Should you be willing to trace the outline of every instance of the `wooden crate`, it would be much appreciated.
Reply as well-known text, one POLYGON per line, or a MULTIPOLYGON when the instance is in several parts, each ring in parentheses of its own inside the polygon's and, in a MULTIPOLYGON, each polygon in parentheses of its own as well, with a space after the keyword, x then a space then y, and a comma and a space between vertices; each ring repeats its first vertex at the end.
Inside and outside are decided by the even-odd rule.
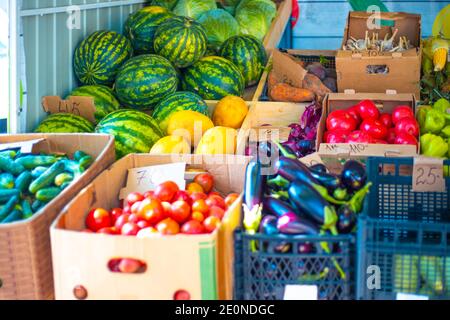
POLYGON ((0 144, 27 141, 38 139, 45 139, 32 147, 34 152, 61 152, 71 154, 78 150, 82 150, 91 155, 95 156, 96 160, 84 174, 67 188, 56 198, 48 204, 45 208, 28 220, 10 224, 0 225, 0 299, 35 300, 50 299, 54 296, 49 227, 53 221, 67 203, 84 187, 103 170, 115 161, 114 139, 109 135, 83 134, 29 134, 25 135, 0 135, 0 144))

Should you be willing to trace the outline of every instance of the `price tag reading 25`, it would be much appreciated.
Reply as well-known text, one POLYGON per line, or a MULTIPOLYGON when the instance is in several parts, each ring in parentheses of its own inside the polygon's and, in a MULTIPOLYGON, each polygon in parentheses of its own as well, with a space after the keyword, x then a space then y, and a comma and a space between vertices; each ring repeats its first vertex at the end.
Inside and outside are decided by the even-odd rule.
POLYGON ((443 165, 443 160, 434 158, 420 157, 414 158, 413 179, 413 192, 445 192, 445 183, 443 165))

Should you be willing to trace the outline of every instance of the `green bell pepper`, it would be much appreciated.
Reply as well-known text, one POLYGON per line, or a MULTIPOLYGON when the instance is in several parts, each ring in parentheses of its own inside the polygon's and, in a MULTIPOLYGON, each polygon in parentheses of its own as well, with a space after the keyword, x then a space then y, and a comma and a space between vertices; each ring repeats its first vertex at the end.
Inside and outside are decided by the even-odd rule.
POLYGON ((432 109, 432 107, 427 105, 428 106, 422 106, 418 109, 417 114, 417 119, 419 123, 421 131, 423 132, 426 118, 426 113, 427 115, 428 111, 432 109))
POLYGON ((444 127, 441 132, 443 134, 441 135, 445 137, 443 138, 450 138, 450 125, 448 125, 444 127))
POLYGON ((444 98, 441 98, 434 103, 433 108, 434 109, 443 113, 450 113, 450 102, 444 98))
POLYGON ((420 136, 421 150, 422 154, 427 156, 441 158, 447 156, 449 149, 449 145, 442 137, 428 133, 420 136))
POLYGON ((444 127, 446 123, 446 119, 443 113, 437 110, 433 109, 427 111, 422 129, 422 133, 434 133, 439 134, 444 127))

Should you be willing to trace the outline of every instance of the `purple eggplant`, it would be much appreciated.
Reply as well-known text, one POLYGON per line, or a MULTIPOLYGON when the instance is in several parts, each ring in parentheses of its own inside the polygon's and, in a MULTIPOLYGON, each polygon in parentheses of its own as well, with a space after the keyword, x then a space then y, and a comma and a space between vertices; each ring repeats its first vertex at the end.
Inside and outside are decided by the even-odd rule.
POLYGON ((264 200, 263 205, 264 210, 275 216, 280 217, 288 213, 292 213, 293 211, 295 214, 295 211, 290 205, 285 202, 281 200, 270 197, 266 197, 264 200))
POLYGON ((346 188, 352 191, 358 191, 366 185, 367 179, 367 174, 364 166, 359 162, 354 160, 350 160, 345 163, 343 170, 341 174, 341 179, 343 183, 346 188))
POLYGON ((246 176, 244 192, 244 202, 250 210, 256 206, 262 204, 264 188, 265 184, 265 176, 262 175, 261 168, 261 164, 257 161, 253 161, 248 164, 246 172, 246 176))
POLYGON ((295 213, 291 212, 285 214, 278 219, 277 226, 280 233, 290 235, 318 235, 320 231, 316 224, 305 218, 299 218, 295 213))
POLYGON ((265 235, 274 235, 279 233, 278 229, 277 228, 277 217, 270 215, 266 215, 262 220, 260 226, 260 233, 264 234, 265 235))
POLYGON ((339 233, 342 234, 346 234, 351 233, 354 229, 356 225, 357 221, 357 215, 356 213, 352 211, 350 207, 346 205, 342 205, 338 210, 337 213, 338 217, 337 228, 339 233))
POLYGON ((300 243, 298 246, 298 253, 303 254, 309 254, 313 252, 314 251, 314 247, 311 243, 307 242, 303 243, 300 243))
POLYGON ((319 164, 321 163, 314 165, 310 167, 310 171, 316 172, 319 173, 327 173, 328 171, 327 167, 323 164, 319 164))
POLYGON ((312 184, 319 184, 319 182, 312 176, 311 172, 308 167, 296 159, 292 159, 284 157, 280 157, 276 164, 275 168, 278 174, 291 182, 296 181, 301 181, 305 183, 312 184))
POLYGON ((321 172, 311 171, 311 175, 323 186, 325 187, 332 193, 338 188, 341 186, 341 181, 340 177, 337 176, 326 172, 321 172))

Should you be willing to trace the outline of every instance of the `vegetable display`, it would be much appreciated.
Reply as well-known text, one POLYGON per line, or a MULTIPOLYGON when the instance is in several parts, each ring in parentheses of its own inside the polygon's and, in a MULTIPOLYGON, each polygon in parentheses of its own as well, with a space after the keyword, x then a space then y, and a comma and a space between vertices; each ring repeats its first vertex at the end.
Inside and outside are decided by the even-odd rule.
POLYGON ((239 35, 240 31, 240 28, 238 23, 232 15, 226 11, 222 9, 216 9, 205 12, 203 15, 202 14, 198 20, 203 26, 205 28, 209 43, 210 49, 217 52, 223 43, 231 37, 239 35))
POLYGON ((81 151, 77 151, 71 160, 67 155, 39 154, 24 154, 12 150, 0 153, 0 224, 6 224, 26 220, 30 218, 43 209, 49 203, 68 187, 74 181, 75 181, 87 170, 94 160, 91 156, 81 151))

